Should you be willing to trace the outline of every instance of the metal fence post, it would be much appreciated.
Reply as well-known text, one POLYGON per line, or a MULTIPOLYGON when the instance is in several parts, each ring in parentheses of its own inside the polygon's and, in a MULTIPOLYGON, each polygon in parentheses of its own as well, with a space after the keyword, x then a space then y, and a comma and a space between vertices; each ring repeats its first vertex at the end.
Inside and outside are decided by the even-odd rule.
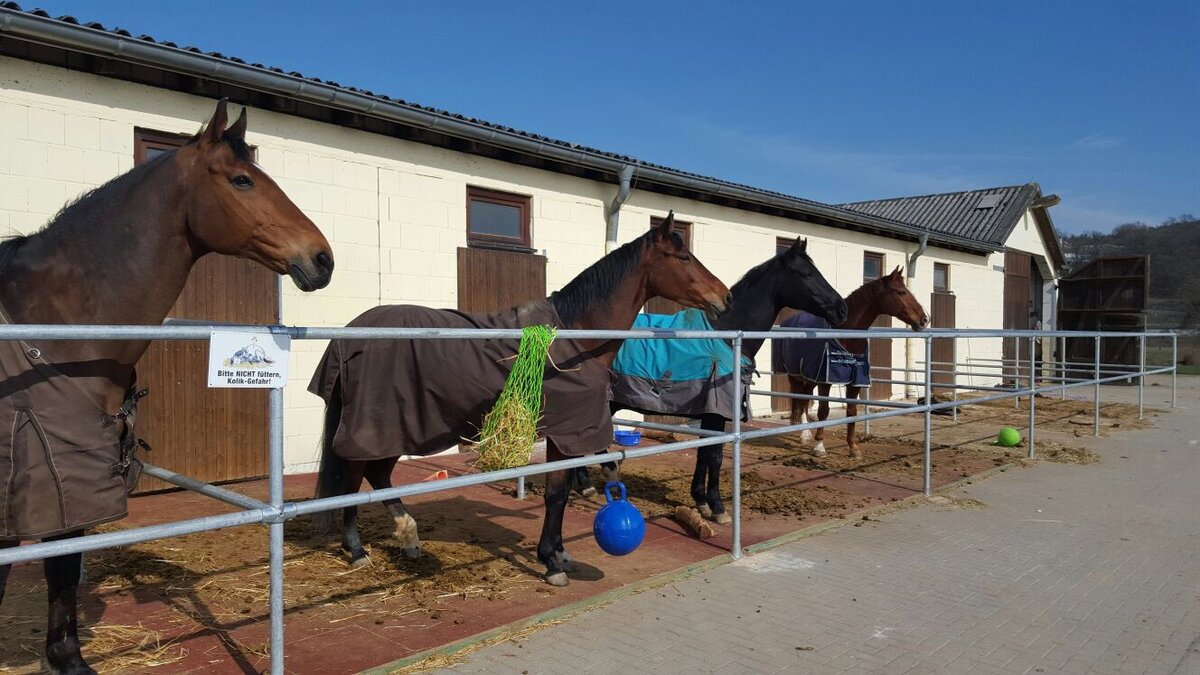
POLYGON ((1035 417, 1036 377, 1036 369, 1037 365, 1035 356, 1036 352, 1035 345, 1036 337, 1031 336, 1029 339, 1030 353, 1030 373, 1029 384, 1030 388, 1029 401, 1029 428, 1027 436, 1028 446, 1027 458, 1033 458, 1035 455, 1035 430, 1036 422, 1035 417))
POLYGON ((733 373, 734 379, 732 432, 734 437, 732 455, 732 530, 731 557, 735 560, 742 558, 741 521, 741 441, 742 391, 742 372, 741 368, 742 348, 742 331, 738 331, 733 342, 733 373))
POLYGON ((517 483, 516 494, 516 498, 520 500, 524 500, 526 495, 526 489, 525 478, 525 476, 518 477, 517 483))
POLYGON ((924 392, 925 401, 924 420, 924 450, 923 489, 925 496, 931 496, 931 418, 932 392, 931 383, 932 337, 928 334, 924 337, 925 355, 924 392))
POLYGON ((1172 334, 1172 385, 1172 390, 1171 407, 1176 408, 1177 383, 1178 353, 1178 334, 1172 334))
MULTIPOLYGON (((1059 373, 1059 384, 1064 386, 1067 382, 1066 355, 1066 340, 1065 336, 1058 337, 1059 347, 1058 357, 1059 373)), ((1060 390, 1060 400, 1066 400, 1066 389, 1065 386, 1060 390)))
MULTIPOLYGON (((284 534, 284 524, 282 520, 269 523, 269 596, 271 675, 284 675, 284 594, 283 590, 284 534)), ((272 388, 269 395, 269 474, 270 506, 280 511, 283 506, 283 388, 272 388)))
POLYGON ((1138 381, 1138 408, 1139 412, 1138 419, 1140 420, 1144 418, 1144 388, 1145 384, 1144 380, 1146 368, 1146 338, 1144 334, 1139 337, 1140 359, 1140 365, 1138 381))
POLYGON ((1094 436, 1100 437, 1100 356, 1101 338, 1098 334, 1094 339, 1094 376, 1095 380, 1094 389, 1094 436))

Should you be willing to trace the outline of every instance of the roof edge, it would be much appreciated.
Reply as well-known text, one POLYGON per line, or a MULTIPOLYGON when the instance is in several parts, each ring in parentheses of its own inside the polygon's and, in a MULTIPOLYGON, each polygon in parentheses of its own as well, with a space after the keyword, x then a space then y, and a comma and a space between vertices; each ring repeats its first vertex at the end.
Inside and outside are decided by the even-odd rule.
MULTIPOLYGON (((47 46, 179 73, 315 105, 369 116, 515 152, 615 175, 626 165, 634 164, 639 182, 651 181, 668 188, 785 212, 784 217, 816 216, 853 229, 864 229, 888 237, 917 241, 926 232, 925 228, 779 193, 654 165, 631 157, 607 155, 591 149, 493 126, 461 116, 434 110, 239 61, 161 43, 146 37, 138 38, 17 9, 11 3, 0 7, 0 35, 47 46)), ((982 242, 964 237, 928 232, 930 244, 984 255, 999 250, 992 242, 982 242)))

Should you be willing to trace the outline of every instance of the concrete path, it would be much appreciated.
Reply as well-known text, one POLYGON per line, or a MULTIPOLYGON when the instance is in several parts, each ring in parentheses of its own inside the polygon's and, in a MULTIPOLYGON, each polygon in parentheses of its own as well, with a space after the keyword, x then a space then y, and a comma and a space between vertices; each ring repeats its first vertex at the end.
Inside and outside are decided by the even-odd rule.
MULTIPOLYGON (((967 486, 934 503, 804 539, 580 615, 518 642, 510 641, 479 650, 447 673, 679 672, 914 673, 1200 673, 1200 416, 1200 377, 1180 379, 1179 410, 1159 416, 1155 428, 1100 439, 1080 438, 1100 455, 1102 462, 1085 466, 1048 464, 1011 470, 967 486)), ((1147 406, 1168 407, 1170 377, 1147 389, 1147 406)), ((1136 388, 1105 387, 1104 400, 1136 401, 1136 388)))

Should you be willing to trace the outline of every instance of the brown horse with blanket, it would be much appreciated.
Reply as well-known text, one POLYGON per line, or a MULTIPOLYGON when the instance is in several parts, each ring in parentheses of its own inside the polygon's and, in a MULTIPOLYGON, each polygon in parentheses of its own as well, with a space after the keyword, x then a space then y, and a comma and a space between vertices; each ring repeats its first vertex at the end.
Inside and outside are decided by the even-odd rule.
MULTIPOLYGON (((245 140, 246 114, 227 129, 226 101, 221 100, 209 125, 180 149, 160 155, 88 193, 65 207, 41 232, 0 242, 0 321, 16 324, 160 325, 179 296, 197 259, 216 252, 251 259, 280 274, 289 274, 301 290, 311 291, 328 285, 334 267, 329 243, 316 227, 255 163, 245 140)), ((9 479, 0 485, 0 548, 17 546, 22 540, 71 538, 80 535, 85 528, 126 516, 126 494, 136 483, 139 465, 133 423, 138 397, 133 368, 149 345, 145 340, 0 341, 0 409, 12 431, 0 441, 0 474, 9 479)), ((49 673, 94 674, 82 658, 77 633, 76 595, 81 573, 81 553, 45 559, 49 611, 45 663, 49 673)), ((0 600, 11 566, 0 565, 0 600)))
MULTIPOLYGON (((457 339, 445 340, 385 340, 343 339, 331 341, 309 387, 327 402, 318 497, 357 493, 364 477, 375 490, 391 487, 391 475, 400 455, 428 455, 450 448, 462 439, 477 437, 484 416, 497 400, 518 349, 516 340, 457 339)), ((548 298, 493 314, 479 315, 407 305, 383 306, 366 311, 348 325, 354 327, 520 328, 540 324, 569 329, 629 329, 643 304, 656 295, 719 315, 726 310, 730 291, 691 254, 679 236, 671 232, 673 213, 662 225, 604 257, 548 298)), ((622 340, 582 340, 560 337, 553 342, 544 374, 545 412, 538 431, 547 439, 547 461, 600 452, 612 443, 612 426, 608 403, 609 369, 622 340)), ((548 473, 545 498, 546 512, 537 557, 546 567, 546 580, 553 585, 566 586, 571 565, 562 543, 562 521, 568 495, 567 469, 548 473)), ((406 556, 420 555, 416 523, 399 499, 384 500, 395 521, 395 533, 406 556)), ((355 566, 368 560, 357 530, 357 507, 343 508, 342 544, 355 566)), ((328 512, 323 524, 332 528, 334 512, 328 512)))

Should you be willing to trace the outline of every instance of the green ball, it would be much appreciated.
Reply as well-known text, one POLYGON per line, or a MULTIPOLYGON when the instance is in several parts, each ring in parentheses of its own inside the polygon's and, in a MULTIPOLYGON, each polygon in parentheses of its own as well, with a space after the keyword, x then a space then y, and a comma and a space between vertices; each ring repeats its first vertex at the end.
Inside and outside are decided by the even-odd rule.
POLYGON ((1017 430, 1011 427, 1006 427, 1001 429, 998 435, 998 444, 1005 447, 1012 447, 1017 445, 1021 440, 1021 435, 1017 430))

